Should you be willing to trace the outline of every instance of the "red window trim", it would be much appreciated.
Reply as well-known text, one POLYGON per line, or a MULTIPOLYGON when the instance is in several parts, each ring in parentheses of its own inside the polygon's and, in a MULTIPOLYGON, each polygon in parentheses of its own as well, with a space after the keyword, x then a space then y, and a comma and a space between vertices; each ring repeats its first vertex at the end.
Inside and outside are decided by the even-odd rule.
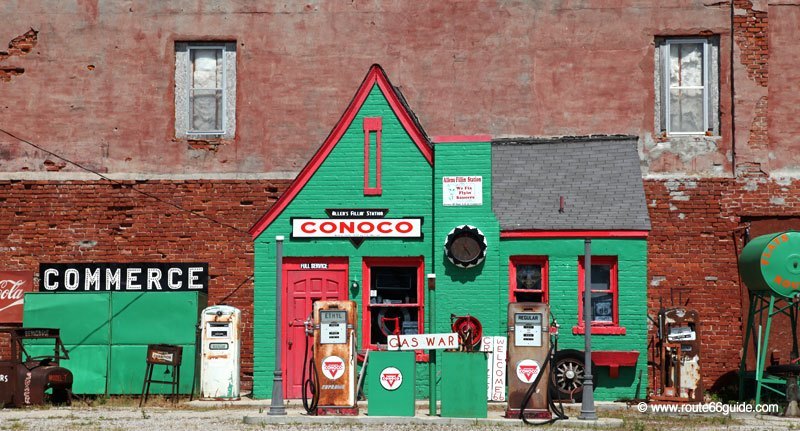
POLYGON ((420 256, 416 257, 364 257, 362 263, 362 329, 361 334, 362 348, 374 350, 377 346, 371 342, 371 327, 370 323, 371 317, 370 297, 371 281, 371 267, 375 266, 416 267, 417 271, 418 333, 424 333, 424 288, 426 280, 424 270, 424 257, 420 256))
MULTIPOLYGON (((610 284, 610 291, 614 297, 613 310, 613 322, 592 322, 591 327, 592 334, 623 335, 626 333, 625 328, 619 325, 619 303, 618 280, 618 256, 592 256, 591 260, 591 264, 611 265, 610 284)), ((573 329, 573 334, 583 334, 585 331, 585 324, 583 318, 583 300, 585 278, 584 257, 580 255, 578 265, 578 324, 573 329)))
POLYGON ((364 139, 364 196, 378 196, 382 194, 381 179, 381 143, 382 121, 382 117, 368 117, 363 119, 364 139), (370 179, 369 175, 370 161, 370 137, 372 132, 375 132, 376 141, 375 148, 375 187, 370 187, 370 179))
POLYGON ((538 264, 542 265, 542 294, 543 302, 549 304, 549 259, 545 256, 521 255, 509 257, 509 302, 516 302, 514 294, 519 291, 524 292, 530 292, 535 293, 540 291, 535 290, 519 289, 516 288, 516 265, 523 264, 538 264))

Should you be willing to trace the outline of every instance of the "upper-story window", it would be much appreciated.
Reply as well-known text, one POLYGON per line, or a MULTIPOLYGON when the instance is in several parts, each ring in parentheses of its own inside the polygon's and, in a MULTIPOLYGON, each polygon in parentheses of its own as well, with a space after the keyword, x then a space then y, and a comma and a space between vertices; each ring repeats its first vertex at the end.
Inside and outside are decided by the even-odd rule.
POLYGON ((232 139, 235 132, 235 118, 236 44, 231 42, 177 42, 176 46, 175 89, 175 129, 177 138, 198 139, 219 138, 232 139))
POLYGON ((719 103, 719 69, 718 65, 719 51, 718 38, 665 38, 657 40, 656 59, 657 69, 656 82, 657 127, 668 135, 719 135, 718 107, 719 103))

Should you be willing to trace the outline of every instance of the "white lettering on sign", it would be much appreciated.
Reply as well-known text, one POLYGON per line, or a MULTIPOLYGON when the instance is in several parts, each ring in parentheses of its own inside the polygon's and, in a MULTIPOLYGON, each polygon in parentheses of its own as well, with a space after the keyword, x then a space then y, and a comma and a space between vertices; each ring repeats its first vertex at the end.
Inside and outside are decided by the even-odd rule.
POLYGON ((456 349, 460 346, 457 333, 447 333, 445 334, 424 334, 402 335, 391 335, 387 337, 388 350, 421 350, 444 349, 456 349))
POLYGON ((450 176, 442 178, 443 194, 443 200, 442 204, 445 206, 481 206, 483 202, 482 199, 482 176, 450 176))
POLYGON ((487 336, 482 339, 481 351, 489 353, 487 365, 487 381, 488 385, 487 398, 490 401, 505 401, 506 375, 506 361, 507 341, 506 337, 498 336, 487 336))
POLYGON ((344 374, 345 367, 345 363, 343 359, 337 356, 329 356, 322 360, 322 369, 323 375, 327 378, 331 380, 336 380, 344 374))
POLYGON ((379 378, 381 386, 385 389, 389 391, 393 391, 397 389, 402 385, 403 379, 402 373, 398 369, 394 367, 387 367, 382 370, 379 378))
POLYGON ((527 384, 532 383, 540 373, 541 369, 540 365, 537 361, 529 359, 521 360, 517 365, 516 370, 516 374, 519 380, 527 384))
POLYGON ((328 269, 328 264, 326 263, 303 263, 299 264, 300 269, 320 269, 324 270, 328 269))
POLYGON ((422 220, 418 218, 396 219, 306 219, 294 218, 292 222, 292 237, 297 238, 348 238, 371 237, 396 238, 418 238, 422 236, 421 228, 422 220))
POLYGON ((0 374, 0 382, 9 382, 8 375, 2 374, 0 374))

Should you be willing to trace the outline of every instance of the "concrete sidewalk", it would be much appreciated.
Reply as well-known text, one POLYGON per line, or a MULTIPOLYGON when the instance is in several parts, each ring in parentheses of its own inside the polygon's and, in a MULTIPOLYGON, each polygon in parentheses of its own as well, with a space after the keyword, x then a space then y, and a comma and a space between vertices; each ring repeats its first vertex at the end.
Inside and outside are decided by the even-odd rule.
MULTIPOLYGON (((521 419, 508 419, 504 417, 506 403, 489 403, 487 418, 453 418, 428 415, 429 403, 420 399, 416 403, 416 417, 367 416, 368 405, 367 401, 358 402, 359 416, 311 416, 307 414, 300 400, 288 400, 285 404, 287 414, 282 416, 273 416, 269 415, 271 401, 243 398, 237 401, 194 401, 186 403, 194 407, 234 407, 251 408, 258 407, 258 413, 244 416, 244 424, 261 424, 278 425, 293 424, 314 425, 396 425, 400 424, 445 425, 510 426, 523 425, 521 419)), ((557 422, 569 428, 617 428, 623 425, 622 419, 602 417, 602 411, 624 410, 628 407, 623 403, 598 402, 596 407, 601 417, 596 421, 586 421, 577 419, 581 406, 577 404, 563 406, 569 419, 557 422)))

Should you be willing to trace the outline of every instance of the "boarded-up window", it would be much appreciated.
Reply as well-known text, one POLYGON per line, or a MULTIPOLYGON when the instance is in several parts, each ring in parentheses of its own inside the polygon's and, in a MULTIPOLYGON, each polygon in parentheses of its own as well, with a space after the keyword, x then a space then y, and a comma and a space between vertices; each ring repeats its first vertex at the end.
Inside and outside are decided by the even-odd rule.
POLYGON ((177 138, 206 138, 213 137, 233 139, 235 128, 235 90, 236 70, 235 43, 200 43, 178 42, 176 46, 175 93, 175 124, 177 138))

